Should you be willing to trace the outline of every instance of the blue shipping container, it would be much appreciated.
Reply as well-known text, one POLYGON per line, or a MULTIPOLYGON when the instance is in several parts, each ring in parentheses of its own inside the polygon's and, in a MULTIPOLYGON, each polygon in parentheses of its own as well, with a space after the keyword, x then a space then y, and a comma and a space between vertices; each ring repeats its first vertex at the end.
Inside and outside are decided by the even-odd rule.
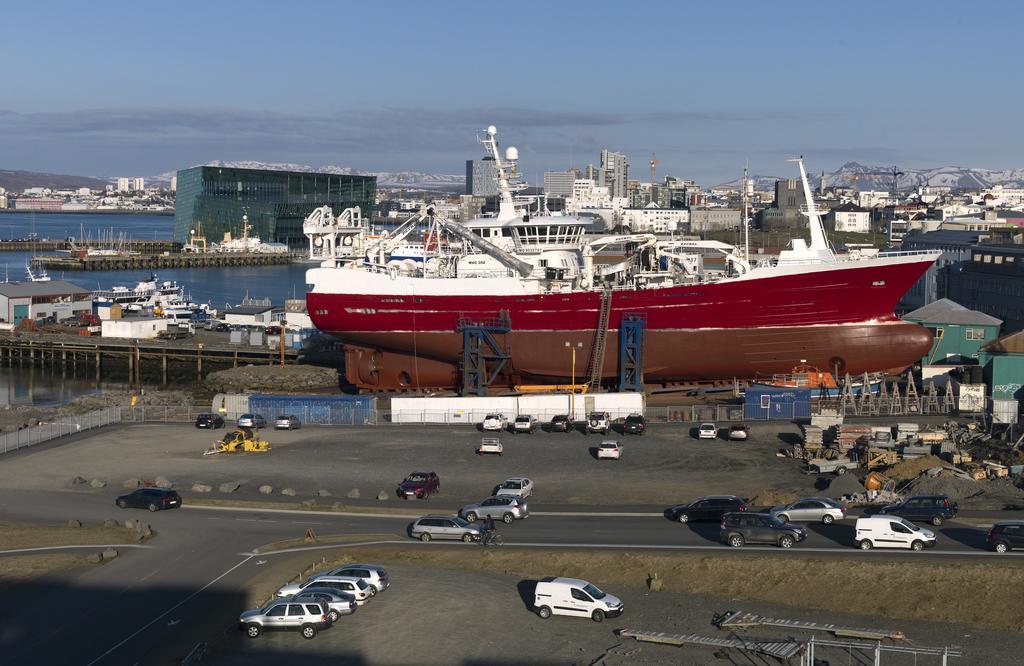
POLYGON ((255 394, 249 397, 249 408, 251 412, 263 415, 269 422, 281 415, 294 415, 304 424, 337 425, 358 425, 376 423, 376 398, 372 396, 318 396, 255 394))
POLYGON ((810 418, 811 412, 811 388, 791 388, 754 384, 746 389, 744 404, 744 418, 752 420, 789 420, 797 418, 810 418))

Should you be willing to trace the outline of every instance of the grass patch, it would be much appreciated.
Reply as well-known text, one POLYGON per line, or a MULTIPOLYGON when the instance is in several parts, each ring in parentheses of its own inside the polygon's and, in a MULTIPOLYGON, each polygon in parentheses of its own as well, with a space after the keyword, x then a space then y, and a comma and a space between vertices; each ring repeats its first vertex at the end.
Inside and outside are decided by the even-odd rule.
POLYGON ((317 540, 313 542, 308 542, 303 538, 299 538, 275 542, 258 547, 253 551, 258 554, 291 548, 313 546, 328 546, 334 544, 401 539, 403 535, 396 533, 390 534, 369 534, 317 535, 317 540))
POLYGON ((91 525, 85 524, 81 527, 70 527, 66 525, 43 524, 45 525, 0 522, 0 550, 8 550, 39 547, 93 544, 114 544, 135 543, 134 531, 123 527, 123 523, 118 527, 105 527, 101 525, 91 525))
POLYGON ((83 566, 96 566, 88 562, 84 554, 78 553, 48 553, 42 554, 7 556, 0 558, 0 591, 47 574, 83 566))

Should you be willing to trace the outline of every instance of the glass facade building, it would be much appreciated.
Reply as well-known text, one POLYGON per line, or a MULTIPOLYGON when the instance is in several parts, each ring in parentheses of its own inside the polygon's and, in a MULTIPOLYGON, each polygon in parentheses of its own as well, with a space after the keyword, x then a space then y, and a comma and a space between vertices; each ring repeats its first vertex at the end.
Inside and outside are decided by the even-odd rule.
POLYGON ((296 248, 306 248, 307 241, 302 231, 303 220, 313 209, 329 204, 336 215, 347 207, 360 206, 364 217, 372 217, 377 177, 201 166, 178 171, 173 237, 176 242, 188 242, 191 230, 201 231, 209 242, 220 242, 227 231, 234 237, 241 237, 243 215, 248 214, 251 235, 257 235, 263 240, 283 243, 296 248))

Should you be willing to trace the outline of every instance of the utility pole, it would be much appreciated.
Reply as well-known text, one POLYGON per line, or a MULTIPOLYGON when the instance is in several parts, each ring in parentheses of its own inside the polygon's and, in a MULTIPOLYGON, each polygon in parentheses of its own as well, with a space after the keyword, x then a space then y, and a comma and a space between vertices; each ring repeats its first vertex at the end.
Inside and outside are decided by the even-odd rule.
POLYGON ((748 165, 744 165, 743 178, 741 184, 741 194, 744 238, 744 259, 748 262, 750 261, 749 252, 749 215, 748 211, 749 205, 749 198, 748 189, 751 189, 748 174, 748 165))

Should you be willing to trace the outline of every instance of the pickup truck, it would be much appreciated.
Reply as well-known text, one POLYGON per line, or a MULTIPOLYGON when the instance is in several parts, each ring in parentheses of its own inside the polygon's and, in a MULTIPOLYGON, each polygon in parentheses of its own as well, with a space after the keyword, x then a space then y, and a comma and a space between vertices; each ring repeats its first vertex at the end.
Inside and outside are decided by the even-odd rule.
POLYGON ((858 461, 847 458, 841 458, 834 460, 828 460, 821 458, 808 460, 806 473, 811 474, 820 474, 832 472, 837 475, 841 475, 845 474, 847 470, 852 470, 856 469, 860 466, 858 461))

